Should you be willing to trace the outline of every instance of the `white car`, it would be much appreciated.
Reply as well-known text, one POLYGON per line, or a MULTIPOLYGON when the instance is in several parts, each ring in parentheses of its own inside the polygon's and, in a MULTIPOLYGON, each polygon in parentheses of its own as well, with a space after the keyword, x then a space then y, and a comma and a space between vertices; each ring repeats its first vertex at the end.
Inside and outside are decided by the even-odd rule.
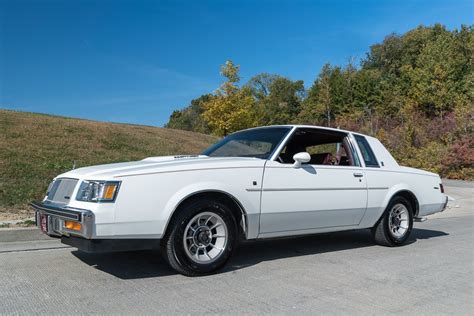
POLYGON ((427 215, 443 211, 448 203, 438 174, 400 166, 382 144, 375 138, 353 132, 314 126, 288 125, 255 128, 242 131, 227 136, 198 156, 151 157, 140 161, 94 166, 71 170, 55 178, 42 202, 33 202, 38 227, 48 235, 61 237, 62 242, 87 252, 152 249, 160 247, 165 258, 176 271, 189 276, 211 273, 223 266, 229 258, 240 240, 246 240, 360 229, 371 229, 376 243, 387 246, 402 245, 410 235, 414 221, 423 221, 427 215))

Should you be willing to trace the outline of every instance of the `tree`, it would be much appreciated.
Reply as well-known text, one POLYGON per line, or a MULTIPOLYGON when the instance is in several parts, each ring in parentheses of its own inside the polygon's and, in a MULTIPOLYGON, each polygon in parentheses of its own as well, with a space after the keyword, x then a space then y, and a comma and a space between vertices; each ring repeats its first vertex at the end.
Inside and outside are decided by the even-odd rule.
POLYGON ((357 70, 354 64, 356 58, 350 57, 348 63, 344 70, 342 75, 344 83, 344 88, 342 92, 343 96, 343 104, 340 106, 347 112, 351 110, 354 106, 354 101, 355 95, 354 88, 356 80, 357 70))
POLYGON ((225 136, 229 133, 245 128, 250 127, 255 125, 255 101, 251 94, 249 89, 240 89, 237 84, 240 82, 239 71, 240 67, 229 60, 221 68, 221 75, 227 79, 209 100, 203 104, 205 110, 202 115, 208 123, 213 133, 220 136, 225 136))
POLYGON ((270 125, 275 124, 288 124, 292 122, 299 112, 301 103, 305 93, 303 80, 293 81, 283 77, 278 77, 270 84, 270 93, 266 99, 262 102, 263 108, 263 114, 262 119, 264 124, 270 125))
POLYGON ((274 81, 281 76, 265 73, 261 73, 251 78, 244 86, 249 89, 257 101, 263 100, 265 98, 269 96, 271 90, 271 86, 274 81))
POLYGON ((377 112, 381 112, 383 107, 381 91, 380 90, 380 75, 378 70, 374 69, 362 70, 357 73, 354 88, 354 103, 355 109, 362 112, 364 117, 366 118, 370 125, 372 130, 373 117, 377 112))
POLYGON ((362 63, 364 68, 369 69, 380 69, 385 73, 398 74, 400 68, 401 58, 403 51, 403 43, 402 38, 398 35, 393 33, 385 37, 383 43, 370 46, 370 51, 366 58, 362 63))
POLYGON ((166 128, 170 128, 186 130, 191 131, 208 134, 210 133, 210 128, 207 122, 203 117, 202 114, 204 111, 203 104, 211 99, 211 94, 205 94, 196 99, 192 100, 189 106, 181 110, 176 110, 172 113, 168 122, 165 126, 166 128))
POLYGON ((258 118, 258 124, 263 125, 288 124, 292 122, 300 111, 300 106, 305 94, 305 90, 303 81, 294 81, 280 76, 265 74, 261 74, 252 78, 246 86, 251 90, 252 94, 255 98, 258 118))
POLYGON ((304 103, 298 119, 302 122, 316 124, 321 121, 324 121, 327 126, 331 126, 331 122, 334 117, 335 108, 333 106, 333 95, 331 87, 331 81, 334 70, 328 62, 323 67, 318 77, 308 91, 308 95, 304 103))
POLYGON ((416 59, 416 67, 407 70, 411 85, 408 95, 417 103, 419 108, 429 115, 437 115, 441 117, 448 112, 452 111, 457 104, 466 102, 465 96, 463 92, 463 75, 466 74, 464 70, 469 61, 458 46, 456 34, 447 30, 442 25, 436 25, 431 30, 431 37, 424 44, 416 59))

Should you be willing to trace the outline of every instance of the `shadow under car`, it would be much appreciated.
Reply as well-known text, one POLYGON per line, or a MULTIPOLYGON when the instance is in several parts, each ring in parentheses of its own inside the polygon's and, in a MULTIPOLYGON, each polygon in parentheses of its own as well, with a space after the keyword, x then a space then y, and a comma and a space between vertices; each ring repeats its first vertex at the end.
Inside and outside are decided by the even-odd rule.
MULTIPOLYGON (((245 268, 255 265, 261 262, 287 258, 353 249, 376 246, 372 238, 369 230, 355 230, 351 231, 293 237, 269 239, 243 242, 236 250, 233 256, 229 261, 218 273, 228 272, 245 268)), ((133 279, 157 277, 178 274, 168 266, 157 250, 92 254, 75 250, 71 253, 85 263, 92 267, 122 279, 133 279)), ((426 239, 447 236, 447 233, 440 231, 414 228, 406 245, 413 243, 420 239, 426 239)))

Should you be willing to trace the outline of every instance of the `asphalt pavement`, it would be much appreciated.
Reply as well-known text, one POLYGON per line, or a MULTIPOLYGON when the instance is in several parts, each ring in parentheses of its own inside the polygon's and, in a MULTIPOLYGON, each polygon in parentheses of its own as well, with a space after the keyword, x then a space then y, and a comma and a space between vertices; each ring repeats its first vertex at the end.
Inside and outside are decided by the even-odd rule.
POLYGON ((472 183, 456 181, 445 181, 446 192, 456 199, 445 212, 431 217, 425 222, 416 224, 408 244, 397 249, 373 245, 369 232, 365 230, 245 243, 241 245, 225 269, 214 275, 196 278, 189 278, 177 274, 167 266, 156 252, 134 252, 96 255, 86 254, 60 244, 58 240, 47 238, 34 229, 0 230, 0 314, 74 314, 79 313, 118 314, 308 314, 447 314, 474 315, 474 187, 472 183))

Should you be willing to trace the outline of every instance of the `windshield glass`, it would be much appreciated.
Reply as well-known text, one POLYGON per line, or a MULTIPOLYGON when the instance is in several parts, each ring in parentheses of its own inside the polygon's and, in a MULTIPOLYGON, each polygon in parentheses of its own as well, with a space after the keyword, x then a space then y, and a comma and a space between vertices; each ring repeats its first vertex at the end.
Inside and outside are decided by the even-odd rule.
POLYGON ((251 157, 264 159, 268 159, 281 141, 291 129, 291 127, 270 127, 266 128, 261 128, 243 131, 232 134, 224 138, 203 152, 203 154, 212 157, 251 157))

